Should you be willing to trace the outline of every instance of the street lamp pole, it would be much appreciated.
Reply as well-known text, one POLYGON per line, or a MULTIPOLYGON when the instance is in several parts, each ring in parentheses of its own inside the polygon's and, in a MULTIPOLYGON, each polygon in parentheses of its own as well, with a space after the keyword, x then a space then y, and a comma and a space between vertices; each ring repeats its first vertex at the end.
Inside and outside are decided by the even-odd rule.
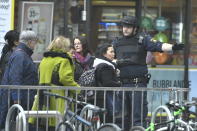
POLYGON ((92 39, 91 41, 92 36, 91 33, 92 35, 91 31, 92 33, 91 23, 91 19, 92 5, 92 0, 86 0, 87 15, 86 26, 86 33, 88 42, 89 46, 88 44, 90 50, 91 48, 92 50, 92 39))
POLYGON ((64 0, 64 25, 63 32, 65 37, 69 37, 68 24, 68 19, 69 5, 69 0, 64 0))
POLYGON ((192 3, 191 0, 185 0, 186 7, 185 14, 185 41, 184 56, 184 86, 185 88, 189 88, 188 70, 189 67, 188 62, 189 62, 188 60, 190 52, 190 41, 191 43, 190 39, 191 23, 191 15, 192 11, 191 13, 192 6, 191 8, 192 3))
POLYGON ((142 12, 141 14, 142 10, 142 0, 136 0, 135 4, 136 2, 135 7, 135 15, 137 18, 139 23, 141 20, 141 16, 142 12))

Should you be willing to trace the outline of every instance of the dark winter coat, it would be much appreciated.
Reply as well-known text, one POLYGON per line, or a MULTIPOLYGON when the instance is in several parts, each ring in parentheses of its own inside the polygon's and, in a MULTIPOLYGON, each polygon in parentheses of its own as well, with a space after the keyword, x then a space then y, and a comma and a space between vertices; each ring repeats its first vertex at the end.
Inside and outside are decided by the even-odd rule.
MULTIPOLYGON (((121 85, 121 84, 118 80, 116 72, 116 65, 111 61, 104 57, 100 57, 102 58, 96 58, 94 61, 93 67, 97 67, 96 73, 96 77, 97 85, 100 87, 120 87, 121 85)), ((109 91, 106 94, 106 105, 109 117, 110 116, 113 114, 113 93, 115 92, 109 91)), ((97 94, 97 102, 96 104, 100 107, 104 107, 103 102, 104 104, 104 92, 102 91, 98 91, 97 94)))
POLYGON ((95 58, 96 57, 92 56, 88 55, 85 62, 84 63, 80 62, 77 58, 73 58, 74 63, 75 67, 74 78, 77 83, 79 79, 83 72, 87 70, 91 67, 93 62, 95 58))
POLYGON ((97 84, 98 83, 100 84, 97 86, 108 87, 119 87, 120 85, 120 83, 117 78, 116 71, 116 65, 111 61, 104 57, 100 57, 102 58, 97 58, 94 60, 93 67, 96 67, 97 66, 96 76, 97 80, 97 84))
POLYGON ((9 51, 4 55, 1 56, 0 65, 0 81, 1 81, 6 67, 8 62, 9 58, 11 55, 13 51, 11 50, 9 51))
MULTIPOLYGON (((24 44, 25 43, 20 43, 12 54, 9 59, 9 61, 2 80, 2 85, 38 85, 38 79, 37 70, 36 66, 31 57, 31 56, 33 53, 32 49, 31 49, 24 44)), ((30 110, 33 103, 34 96, 36 92, 32 90, 29 91, 25 90, 20 90, 19 94, 18 91, 19 90, 11 90, 11 94, 10 95, 11 99, 10 103, 12 104, 14 101, 18 100, 20 101, 20 105, 26 110, 28 106, 29 108, 30 110), (29 100, 29 103, 26 101, 29 100)), ((8 108, 8 90, 6 89, 1 89, 0 92, 1 99, 0 100, 0 126, 1 128, 4 127, 4 124, 8 108)))

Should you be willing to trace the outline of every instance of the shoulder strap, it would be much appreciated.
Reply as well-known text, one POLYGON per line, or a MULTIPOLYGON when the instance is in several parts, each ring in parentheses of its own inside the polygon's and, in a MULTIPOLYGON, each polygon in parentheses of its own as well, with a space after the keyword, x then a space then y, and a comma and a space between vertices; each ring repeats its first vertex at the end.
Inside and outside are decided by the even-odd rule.
POLYGON ((90 61, 89 59, 88 67, 91 68, 93 67, 93 64, 96 57, 95 56, 91 56, 90 61))

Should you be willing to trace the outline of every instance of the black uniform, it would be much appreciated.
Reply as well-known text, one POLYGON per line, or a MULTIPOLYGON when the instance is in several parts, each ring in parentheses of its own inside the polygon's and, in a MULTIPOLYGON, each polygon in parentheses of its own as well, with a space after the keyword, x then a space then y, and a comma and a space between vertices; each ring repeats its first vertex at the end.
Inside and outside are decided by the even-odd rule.
MULTIPOLYGON (((134 88, 139 87, 147 87, 147 83, 149 79, 148 70, 146 62, 146 59, 147 51, 155 52, 156 51, 162 52, 162 43, 154 40, 148 35, 144 34, 135 34, 137 35, 127 37, 123 37, 116 40, 113 43, 117 60, 118 67, 120 70, 120 78, 122 82, 122 87, 130 87, 134 88)), ((145 91, 142 95, 142 92, 136 92, 134 93, 134 97, 132 96, 132 92, 126 92, 125 95, 125 107, 127 114, 125 117, 124 124, 125 130, 129 129, 131 125, 136 125, 134 126, 140 125, 145 126, 145 119, 147 115, 148 111, 147 104, 147 95, 145 91)))
MULTIPOLYGON (((135 16, 125 16, 121 21, 122 26, 123 24, 123 37, 116 40, 113 43, 117 60, 118 67, 120 70, 120 78, 122 82, 122 87, 132 87, 136 88, 138 87, 142 87, 146 88, 148 82, 150 78, 150 74, 149 76, 148 71, 146 60, 147 51, 154 52, 162 52, 162 48, 165 47, 165 50, 181 50, 184 48, 184 44, 176 44, 172 46, 168 44, 164 45, 162 45, 163 43, 152 39, 152 37, 146 34, 140 33, 138 33, 139 23, 135 16)), ((137 91, 139 92, 134 92, 134 96, 132 92, 127 92, 126 91, 124 100, 125 104, 125 111, 127 115, 125 117, 124 123, 125 123, 124 127, 125 131, 128 131, 131 125, 134 126, 141 125, 145 127, 146 125, 145 119, 147 115, 148 111, 147 104, 148 104, 147 99, 147 93, 145 92, 137 91)), ((122 125, 120 122, 116 122, 121 126, 122 125)))
POLYGON ((146 63, 146 59, 147 51, 156 52, 162 52, 161 46, 162 48, 162 43, 158 41, 153 40, 149 35, 144 34, 140 34, 138 35, 127 37, 123 37, 116 40, 113 43, 115 50, 116 57, 118 61, 118 65, 120 70, 121 68, 121 72, 120 77, 129 77, 130 79, 130 76, 140 76, 147 73, 148 72, 146 63))

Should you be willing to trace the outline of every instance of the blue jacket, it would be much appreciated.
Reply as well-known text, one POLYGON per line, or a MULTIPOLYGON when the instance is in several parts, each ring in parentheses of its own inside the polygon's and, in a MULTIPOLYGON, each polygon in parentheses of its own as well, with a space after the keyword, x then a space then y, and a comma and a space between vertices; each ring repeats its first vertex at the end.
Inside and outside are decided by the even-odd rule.
MULTIPOLYGON (((32 49, 31 49, 24 44, 25 43, 20 43, 17 47, 17 48, 12 54, 9 59, 9 61, 4 73, 4 75, 1 84, 4 85, 37 85, 38 83, 38 79, 37 70, 36 66, 31 57, 31 56, 33 53, 32 49)), ((24 109, 27 109, 27 107, 31 108, 33 101, 35 93, 35 91, 31 90, 30 91, 24 90, 20 90, 20 92, 17 90, 11 90, 10 98, 11 97, 10 102, 12 105, 13 101, 15 101, 19 99, 20 101, 20 103, 24 109), (27 106, 28 102, 29 99, 29 106, 28 104, 27 106), (29 94, 29 98, 28 99, 28 94, 29 94)), ((1 89, 0 92, 0 97, 1 95, 0 102, 0 127, 4 127, 4 123, 8 108, 8 90, 6 89, 1 89)))

